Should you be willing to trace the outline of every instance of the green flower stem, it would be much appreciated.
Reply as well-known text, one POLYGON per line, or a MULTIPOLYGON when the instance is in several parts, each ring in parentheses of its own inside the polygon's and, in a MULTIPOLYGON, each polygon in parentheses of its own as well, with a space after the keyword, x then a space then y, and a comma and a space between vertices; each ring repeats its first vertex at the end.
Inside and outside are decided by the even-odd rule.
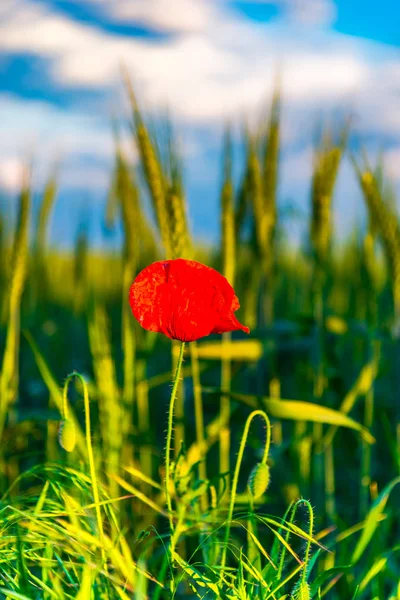
MULTIPOLYGON (((221 428, 219 437, 220 447, 220 452, 219 456, 221 473, 229 473, 230 467, 230 422, 229 424, 231 409, 229 394, 222 394, 220 400, 220 413, 222 418, 227 417, 226 424, 221 428)), ((229 393, 231 381, 231 360, 225 356, 224 348, 231 343, 231 332, 227 332, 222 335, 222 348, 221 371, 221 390, 229 393)), ((220 494, 224 493, 228 496, 230 487, 229 474, 223 480, 221 477, 220 488, 220 494)))
POLYGON ((174 410, 175 403, 182 364, 185 345, 185 342, 181 342, 180 351, 178 360, 172 389, 169 406, 168 423, 166 443, 166 449, 165 464, 166 468, 165 489, 166 500, 170 526, 171 535, 173 534, 174 528, 171 497, 170 490, 170 459, 172 435, 174 410))
POLYGON ((68 387, 70 379, 74 376, 74 374, 70 374, 67 378, 64 385, 62 399, 62 416, 63 420, 68 420, 68 397, 67 399, 68 391, 68 387))
POLYGON ((107 566, 105 548, 105 542, 103 526, 100 508, 100 500, 97 482, 92 444, 91 439, 90 409, 88 389, 86 382, 82 376, 78 372, 74 372, 67 377, 64 388, 63 403, 63 409, 66 410, 66 401, 69 382, 76 376, 80 379, 83 389, 84 400, 85 420, 85 430, 87 450, 92 488, 95 507, 97 524, 101 545, 101 553, 103 566, 107 573, 107 566))
POLYGON ((238 457, 236 462, 230 497, 224 543, 222 548, 221 567, 221 580, 222 580, 224 572, 226 561, 227 546, 229 541, 230 530, 237 490, 239 475, 245 447, 247 442, 250 426, 253 419, 258 416, 264 419, 266 425, 267 433, 262 462, 265 464, 267 460, 269 451, 271 435, 271 428, 269 419, 265 412, 261 410, 254 410, 248 417, 243 432, 239 449, 238 457))
MULTIPOLYGON (((200 376, 200 370, 197 346, 196 342, 192 342, 190 345, 193 389, 195 417, 196 437, 197 444, 200 449, 204 447, 205 436, 204 427, 204 416, 202 396, 200 376)), ((199 476, 201 480, 206 481, 207 479, 207 472, 205 458, 202 454, 200 457, 199 470, 199 476)), ((202 494, 200 498, 201 508, 204 513, 207 509, 207 498, 206 494, 202 494)))

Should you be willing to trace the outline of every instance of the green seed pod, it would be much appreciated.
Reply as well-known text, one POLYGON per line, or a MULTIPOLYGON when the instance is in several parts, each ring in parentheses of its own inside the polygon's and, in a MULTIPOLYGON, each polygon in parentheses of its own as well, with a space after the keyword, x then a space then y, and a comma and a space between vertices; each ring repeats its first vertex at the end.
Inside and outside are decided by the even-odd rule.
POLYGON ((258 463, 252 470, 249 476, 248 481, 248 487, 254 499, 261 497, 268 487, 270 480, 270 473, 269 466, 264 463, 258 463))
POLYGON ((65 451, 70 452, 74 450, 76 442, 76 433, 75 426, 72 420, 68 419, 61 421, 59 429, 59 442, 61 446, 65 451))
POLYGON ((295 600, 310 600, 311 597, 309 585, 305 582, 301 582, 296 588, 294 592, 293 591, 292 599, 295 600))

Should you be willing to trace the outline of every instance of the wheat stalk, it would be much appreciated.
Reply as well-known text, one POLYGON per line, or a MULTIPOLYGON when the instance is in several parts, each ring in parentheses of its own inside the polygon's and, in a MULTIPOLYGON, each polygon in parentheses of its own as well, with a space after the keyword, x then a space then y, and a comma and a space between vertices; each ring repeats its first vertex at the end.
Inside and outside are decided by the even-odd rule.
POLYGON ((172 257, 177 258, 181 257, 186 258, 191 258, 192 254, 192 246, 188 231, 186 212, 186 204, 183 196, 175 186, 171 185, 167 192, 166 199, 169 218, 169 225, 172 257))
POLYGON ((128 75, 125 70, 123 74, 130 101, 133 118, 133 128, 147 186, 150 194, 166 257, 170 258, 172 254, 169 231, 168 216, 165 191, 166 187, 162 166, 156 151, 155 146, 144 122, 128 75))
POLYGON ((166 204, 169 217, 169 226, 172 256, 174 258, 182 257, 190 259, 193 255, 193 246, 188 225, 187 210, 183 181, 182 166, 177 147, 177 141, 173 134, 172 126, 169 120, 168 125, 168 150, 167 159, 169 172, 165 178, 167 182, 166 199, 166 204))
POLYGON ((88 286, 87 276, 88 272, 88 244, 87 233, 85 229, 82 227, 78 233, 74 251, 74 271, 73 273, 74 289, 73 299, 74 311, 77 315, 82 311, 85 303, 88 286))
MULTIPOLYGON (((130 169, 121 149, 117 141, 116 162, 113 189, 116 198, 121 208, 124 233, 124 241, 123 292, 122 323, 122 344, 124 356, 123 365, 123 403, 124 417, 121 424, 125 436, 131 432, 133 427, 133 407, 135 395, 136 355, 136 339, 133 320, 131 314, 128 297, 129 288, 136 274, 140 257, 140 241, 142 229, 142 215, 139 202, 139 190, 134 177, 134 173, 130 169)), ((133 454, 133 448, 126 446, 124 452, 126 458, 129 453, 133 454)))
POLYGON ((267 134, 264 143, 263 168, 263 189, 265 222, 264 226, 268 253, 266 257, 267 261, 266 269, 269 276, 271 271, 273 256, 273 238, 277 222, 277 197, 278 177, 280 146, 280 120, 281 102, 279 88, 274 93, 270 114, 267 134))
POLYGON ((387 262, 390 270, 391 278, 391 284, 395 315, 395 328, 399 327, 400 321, 400 224, 398 216, 385 198, 377 177, 368 167, 363 171, 354 163, 363 194, 370 216, 370 220, 376 224, 377 231, 382 242, 387 262))
POLYGON ((36 233, 35 239, 36 243, 36 251, 38 255, 43 255, 45 250, 48 224, 57 194, 57 170, 51 176, 48 181, 43 192, 42 199, 39 210, 36 233))
MULTIPOLYGON (((98 391, 99 416, 104 447, 104 457, 107 457, 107 472, 112 475, 117 475, 119 471, 121 449, 123 445, 122 413, 120 399, 120 393, 117 382, 115 364, 112 356, 109 325, 106 313, 103 307, 97 304, 92 309, 88 326, 90 348, 92 356, 94 374, 98 391)), ((116 495, 119 487, 111 477, 110 482, 111 495, 116 495)))
POLYGON ((311 202, 312 214, 311 218, 310 235, 316 263, 319 269, 323 269, 329 257, 331 245, 332 231, 332 200, 334 188, 336 181, 347 138, 347 126, 343 131, 340 139, 336 144, 332 141, 330 133, 326 132, 315 152, 314 157, 314 168, 312 181, 311 202))
POLYGON ((221 224, 222 266, 222 271, 224 275, 233 286, 234 284, 236 261, 235 217, 234 206, 234 190, 232 178, 232 147, 231 134, 228 129, 225 134, 224 149, 224 177, 221 192, 221 224))
MULTIPOLYGON (((227 129, 225 135, 223 157, 223 182, 221 192, 221 233, 223 274, 233 286, 234 284, 236 265, 235 213, 234 210, 234 191, 232 177, 232 148, 231 131, 227 129)), ((220 468, 221 472, 229 472, 230 466, 230 447, 231 443, 230 438, 229 420, 231 411, 230 404, 230 397, 222 394, 220 404, 220 413, 222 417, 226 417, 227 421, 226 426, 221 429, 220 434, 220 468)), ((231 383, 231 361, 224 350, 231 341, 231 333, 223 334, 222 345, 221 378, 221 389, 229 391, 231 383)), ((227 490, 229 487, 229 479, 226 480, 227 490)))

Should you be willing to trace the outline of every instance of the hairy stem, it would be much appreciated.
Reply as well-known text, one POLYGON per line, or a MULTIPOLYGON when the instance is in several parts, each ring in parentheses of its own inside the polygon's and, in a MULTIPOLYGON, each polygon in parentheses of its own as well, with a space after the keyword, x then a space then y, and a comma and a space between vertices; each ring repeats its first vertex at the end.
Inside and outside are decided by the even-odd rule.
POLYGON ((230 530, 237 490, 239 475, 242 461, 251 423, 255 417, 260 416, 266 422, 267 434, 262 461, 265 464, 268 457, 271 436, 270 429, 270 422, 268 417, 264 411, 260 410, 255 410, 247 418, 242 436, 235 468, 230 497, 225 534, 224 545, 223 543, 221 562, 221 580, 222 580, 224 572, 226 561, 227 546, 229 541, 230 530))
POLYGON ((181 342, 180 351, 175 374, 170 400, 169 406, 168 423, 166 443, 166 449, 165 464, 166 468, 165 491, 170 527, 171 535, 173 534, 174 526, 172 510, 172 506, 170 488, 170 459, 172 436, 173 423, 174 409, 177 392, 183 357, 185 342, 181 342))

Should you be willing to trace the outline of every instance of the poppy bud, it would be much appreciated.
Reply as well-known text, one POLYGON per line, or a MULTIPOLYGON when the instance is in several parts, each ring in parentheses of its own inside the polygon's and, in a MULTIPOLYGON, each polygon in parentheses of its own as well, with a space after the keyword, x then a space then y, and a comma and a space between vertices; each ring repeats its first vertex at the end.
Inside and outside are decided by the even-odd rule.
POLYGON ((252 470, 249 476, 248 481, 248 487, 254 499, 261 497, 268 487, 270 480, 270 473, 269 466, 264 463, 258 463, 252 470))
POLYGON ((59 438, 59 442, 61 446, 65 451, 70 452, 74 450, 76 443, 76 433, 75 426, 72 420, 66 419, 62 421, 61 420, 58 434, 59 438))

